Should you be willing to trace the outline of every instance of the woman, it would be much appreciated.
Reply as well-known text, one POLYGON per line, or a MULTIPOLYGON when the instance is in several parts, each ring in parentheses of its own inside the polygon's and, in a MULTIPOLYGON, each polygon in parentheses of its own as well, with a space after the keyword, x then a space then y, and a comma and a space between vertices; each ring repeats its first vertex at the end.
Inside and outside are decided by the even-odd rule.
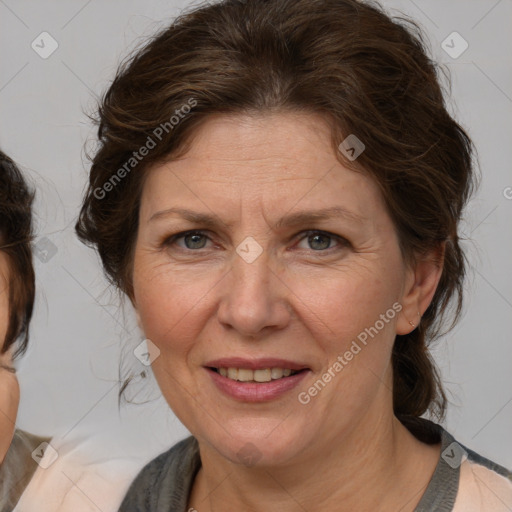
POLYGON ((36 469, 37 449, 47 440, 15 429, 15 425, 20 396, 19 386, 13 362, 13 356, 21 355, 27 349, 29 330, 29 324, 32 314, 35 290, 35 280, 30 243, 32 239, 31 207, 33 196, 16 165, 7 155, 0 151, 0 512, 11 512, 36 469))
POLYGON ((349 511, 506 510, 512 505, 511 472, 457 443, 439 424, 421 417, 426 413, 442 421, 446 406, 445 393, 427 348, 445 326, 447 307, 454 302, 453 326, 461 312, 465 259, 457 237, 458 221, 474 186, 471 139, 446 111, 434 63, 427 57, 420 31, 412 22, 391 20, 380 9, 352 0, 227 0, 182 15, 120 68, 99 109, 99 143, 77 229, 80 239, 98 249, 107 277, 131 299, 148 344, 140 353, 151 363, 162 394, 192 435, 148 464, 133 483, 120 511, 345 510, 349 511))

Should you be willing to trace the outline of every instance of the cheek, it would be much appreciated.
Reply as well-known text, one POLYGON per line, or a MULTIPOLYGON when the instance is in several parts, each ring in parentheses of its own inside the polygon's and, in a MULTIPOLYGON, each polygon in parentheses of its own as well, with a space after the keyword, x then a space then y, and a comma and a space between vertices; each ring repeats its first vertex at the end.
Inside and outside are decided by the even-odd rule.
POLYGON ((316 281, 308 279, 301 282, 304 287, 297 290, 297 294, 306 299, 302 308, 303 318, 307 315, 307 327, 324 360, 324 366, 314 380, 301 389, 300 400, 310 400, 310 405, 319 417, 329 418, 333 425, 340 425, 348 417, 360 415, 366 407, 370 407, 376 395, 382 388, 383 383, 387 387, 387 373, 389 369, 392 348, 395 337, 395 324, 398 308, 398 285, 389 278, 378 278, 375 273, 347 272, 316 281), (313 281, 315 286, 309 286, 313 281))
POLYGON ((299 277, 290 282, 290 287, 298 298, 295 302, 302 310, 301 317, 310 319, 308 322, 310 330, 315 331, 315 337, 318 341, 323 340, 327 351, 342 350, 367 329, 373 326, 378 321, 379 331, 385 332, 392 331, 395 314, 393 309, 387 316, 384 328, 381 324, 380 315, 386 315, 399 296, 397 282, 380 270, 380 265, 374 265, 371 269, 369 265, 363 269, 354 270, 349 268, 316 275, 299 277))
POLYGON ((164 265, 159 267, 143 267, 143 261, 139 267, 135 266, 134 279, 134 292, 137 309, 145 335, 155 343, 161 351, 178 352, 186 350, 193 342, 200 329, 199 317, 205 317, 205 308, 208 303, 208 292, 215 284, 211 274, 196 272, 192 273, 168 268, 164 265))

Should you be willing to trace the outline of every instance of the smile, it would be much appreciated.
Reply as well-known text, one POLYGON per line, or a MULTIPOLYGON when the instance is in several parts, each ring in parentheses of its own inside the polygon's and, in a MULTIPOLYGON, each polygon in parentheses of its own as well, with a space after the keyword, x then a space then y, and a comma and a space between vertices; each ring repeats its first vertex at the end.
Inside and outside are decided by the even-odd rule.
POLYGON ((232 380, 243 382, 257 382, 261 383, 284 378, 298 373, 297 370, 278 368, 269 368, 254 370, 246 368, 222 367, 218 368, 211 368, 222 376, 232 380))

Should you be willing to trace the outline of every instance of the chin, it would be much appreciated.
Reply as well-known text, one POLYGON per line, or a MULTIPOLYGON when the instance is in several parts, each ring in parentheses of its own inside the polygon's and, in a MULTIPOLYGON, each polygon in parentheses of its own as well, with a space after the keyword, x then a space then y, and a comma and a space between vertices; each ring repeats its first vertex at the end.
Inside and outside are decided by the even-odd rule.
POLYGON ((308 438, 298 428, 293 431, 281 429, 273 422, 258 422, 259 427, 255 427, 254 421, 250 419, 253 424, 248 428, 244 428, 246 422, 240 420, 238 428, 229 428, 217 430, 216 436, 213 429, 207 429, 208 434, 197 439, 211 446, 221 455, 235 464, 239 464, 250 467, 276 466, 286 464, 295 458, 308 444, 308 438))

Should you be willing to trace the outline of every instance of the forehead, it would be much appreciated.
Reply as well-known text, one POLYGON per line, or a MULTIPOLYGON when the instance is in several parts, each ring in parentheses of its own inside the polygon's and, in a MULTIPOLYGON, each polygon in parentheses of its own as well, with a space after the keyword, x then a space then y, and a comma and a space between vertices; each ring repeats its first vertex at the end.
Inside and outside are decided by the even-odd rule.
POLYGON ((293 177, 318 177, 319 170, 312 169, 312 164, 324 165, 333 161, 333 152, 330 146, 330 129, 325 119, 318 114, 304 114, 292 112, 283 112, 274 114, 234 115, 215 114, 208 117, 189 137, 189 151, 175 162, 186 161, 188 166, 197 164, 215 171, 218 178, 223 176, 232 182, 233 178, 245 181, 249 178, 261 178, 286 179, 287 175, 293 177), (216 163, 213 170, 209 165, 210 161, 216 163))
POLYGON ((150 170, 143 190, 141 214, 154 215, 154 210, 173 206, 173 200, 205 207, 215 210, 235 208, 239 210, 262 207, 267 211, 281 207, 288 210, 295 203, 302 208, 342 206, 363 218, 370 209, 383 209, 383 203, 378 186, 368 174, 354 171, 343 166, 332 148, 330 125, 320 114, 286 113, 251 115, 212 115, 197 129, 189 140, 189 149, 186 154, 155 166, 150 170))

